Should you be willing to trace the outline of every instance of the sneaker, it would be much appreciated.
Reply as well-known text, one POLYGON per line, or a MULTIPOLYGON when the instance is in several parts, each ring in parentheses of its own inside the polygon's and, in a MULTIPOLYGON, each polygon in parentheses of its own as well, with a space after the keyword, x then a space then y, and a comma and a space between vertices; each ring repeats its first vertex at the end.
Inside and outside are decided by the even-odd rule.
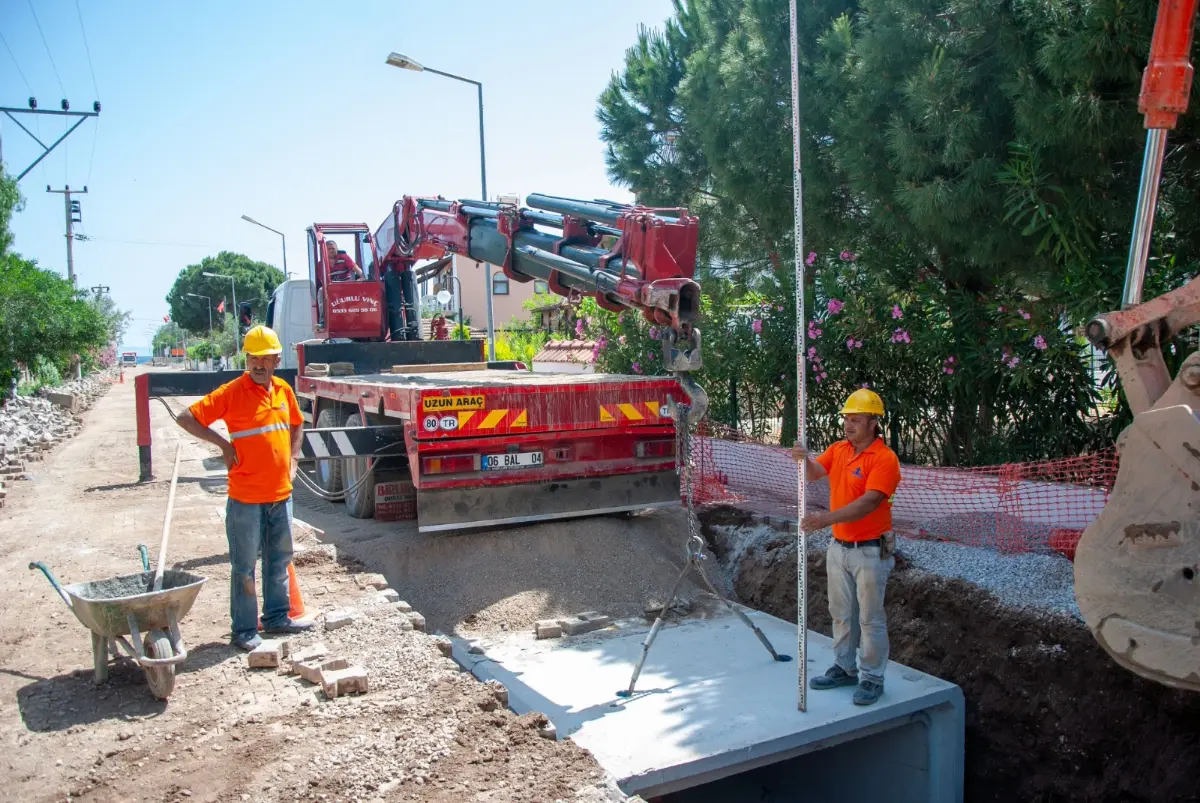
POLYGON ((862 706, 869 705, 877 701, 883 693, 883 684, 875 681, 864 679, 859 685, 853 696, 853 700, 854 704, 862 706))
POLYGON ((311 631, 315 626, 313 622, 309 621, 308 622, 288 619, 283 624, 270 627, 264 627, 264 632, 271 634, 297 634, 311 631))
POLYGON ((252 651, 261 645, 262 641, 261 637, 256 634, 248 638, 242 638, 234 637, 231 641, 231 645, 248 652, 252 651))
POLYGON ((838 665, 834 665, 823 675, 812 678, 809 684, 811 689, 820 690, 827 690, 836 688, 856 685, 858 681, 857 674, 848 673, 838 665))

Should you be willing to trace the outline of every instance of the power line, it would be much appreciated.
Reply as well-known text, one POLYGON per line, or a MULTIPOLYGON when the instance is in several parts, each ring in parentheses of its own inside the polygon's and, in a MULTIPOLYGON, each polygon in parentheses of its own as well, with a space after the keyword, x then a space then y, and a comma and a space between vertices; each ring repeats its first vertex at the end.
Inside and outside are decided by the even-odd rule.
POLYGON ((20 67, 15 57, 15 55, 8 44, 2 33, 0 33, 0 42, 3 42, 5 48, 8 52, 22 80, 25 84, 30 94, 34 94, 32 88, 20 67))
POLYGON ((210 244, 201 244, 160 241, 152 241, 130 240, 110 238, 87 235, 88 241, 152 246, 179 247, 212 248, 220 248, 221 246, 210 244))
POLYGON ((90 70, 97 101, 100 95, 97 84, 96 77, 90 53, 90 49, 87 37, 78 0, 74 0, 80 25, 90 70))
POLYGON ((54 61, 52 55, 33 6, 31 0, 26 0, 42 40, 48 56, 64 97, 67 95, 66 91, 54 61))

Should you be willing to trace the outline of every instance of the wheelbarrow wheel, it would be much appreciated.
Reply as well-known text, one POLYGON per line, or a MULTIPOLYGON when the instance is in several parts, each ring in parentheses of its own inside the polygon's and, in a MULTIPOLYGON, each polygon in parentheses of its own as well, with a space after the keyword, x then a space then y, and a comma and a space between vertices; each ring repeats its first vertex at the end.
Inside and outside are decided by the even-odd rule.
MULTIPOLYGON (((175 678, 174 665, 144 667, 149 688, 152 694, 158 699, 166 699, 173 689, 175 678)), ((144 638, 143 646, 146 657, 154 659, 163 659, 172 657, 173 651, 168 634, 161 630, 150 630, 144 638)))

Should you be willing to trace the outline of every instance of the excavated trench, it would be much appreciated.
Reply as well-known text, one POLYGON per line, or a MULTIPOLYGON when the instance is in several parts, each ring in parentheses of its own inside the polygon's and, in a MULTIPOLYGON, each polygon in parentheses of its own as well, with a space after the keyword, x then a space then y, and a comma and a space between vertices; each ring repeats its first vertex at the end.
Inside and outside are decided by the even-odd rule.
MULTIPOLYGON (((959 685, 966 698, 965 800, 971 801, 1200 801, 1200 696, 1146 681, 1114 664, 1077 619, 1006 606, 978 586, 916 570, 904 559, 903 546, 889 584, 886 603, 893 660, 959 685)), ((722 507, 701 514, 704 535, 742 604, 790 621, 796 618, 796 544, 794 535, 758 524, 742 511, 722 507)), ((809 629, 830 635, 824 553, 809 549, 809 629)))

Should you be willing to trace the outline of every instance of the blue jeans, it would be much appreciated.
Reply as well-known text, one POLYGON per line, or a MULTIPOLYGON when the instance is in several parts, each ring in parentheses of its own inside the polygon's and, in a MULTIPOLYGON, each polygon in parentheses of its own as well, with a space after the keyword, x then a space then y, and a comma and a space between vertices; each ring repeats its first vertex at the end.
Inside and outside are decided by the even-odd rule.
POLYGON ((227 499, 226 530, 231 564, 230 605, 233 639, 240 641, 251 639, 257 634, 258 608, 255 584, 255 571, 258 555, 261 550, 263 567, 263 628, 267 629, 288 624, 290 611, 288 569, 293 553, 292 532, 292 499, 290 495, 286 500, 267 504, 249 504, 227 499))

